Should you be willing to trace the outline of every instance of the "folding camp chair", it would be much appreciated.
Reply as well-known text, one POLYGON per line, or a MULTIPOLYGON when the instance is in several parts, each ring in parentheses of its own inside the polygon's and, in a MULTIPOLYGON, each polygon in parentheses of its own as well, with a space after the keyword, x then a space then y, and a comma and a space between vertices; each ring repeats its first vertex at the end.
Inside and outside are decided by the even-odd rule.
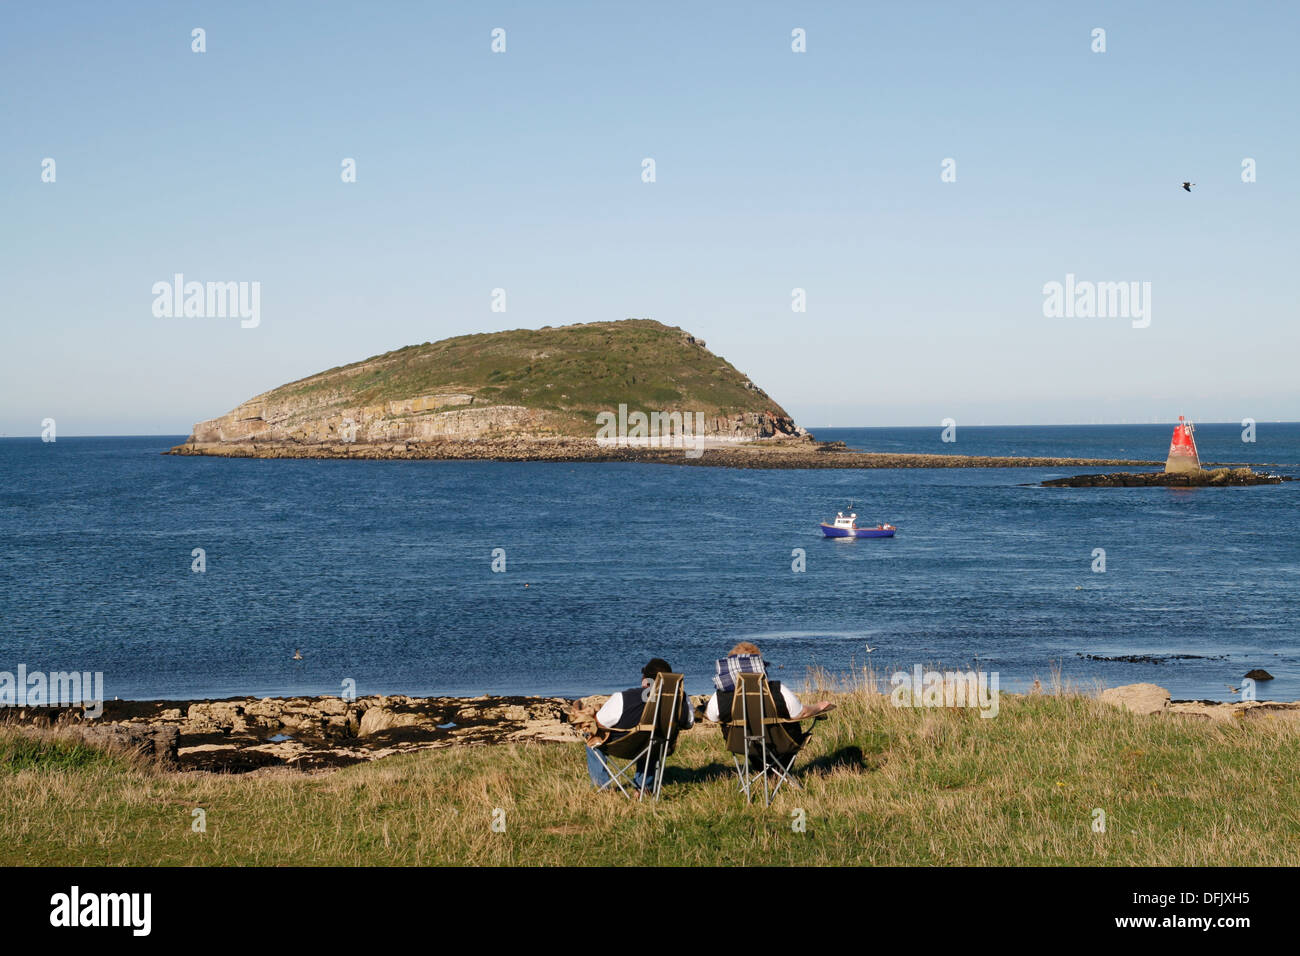
POLYGON ((780 717, 766 675, 758 673, 739 673, 732 702, 730 720, 725 722, 722 729, 738 775, 741 791, 750 803, 754 799, 758 778, 762 779, 765 805, 770 805, 783 783, 788 782, 802 790, 802 786, 790 773, 795 758, 811 737, 816 721, 824 718, 825 714, 816 715, 808 730, 803 731, 801 721, 780 717), (769 773, 777 778, 775 785, 770 787, 769 773))
POLYGON ((639 723, 628 731, 612 731, 616 736, 593 750, 611 778, 598 789, 605 790, 613 783, 631 800, 631 796, 621 781, 625 776, 630 784, 635 776, 627 776, 643 764, 654 766, 651 774, 642 773, 638 799, 644 798, 648 784, 654 799, 659 800, 667 757, 675 748, 681 719, 686 704, 682 674, 660 673, 651 687, 639 723), (610 758, 626 762, 617 773, 611 765, 610 758))

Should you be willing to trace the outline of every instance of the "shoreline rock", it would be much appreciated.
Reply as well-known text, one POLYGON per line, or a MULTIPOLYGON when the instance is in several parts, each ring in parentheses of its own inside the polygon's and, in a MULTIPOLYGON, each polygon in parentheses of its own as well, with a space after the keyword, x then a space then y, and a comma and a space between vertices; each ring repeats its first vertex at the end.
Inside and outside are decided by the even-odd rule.
POLYGON ((1171 700, 1168 690, 1155 684, 1139 683, 1104 689, 1098 695, 1099 701, 1142 715, 1166 715, 1223 721, 1247 719, 1285 719, 1300 720, 1300 701, 1287 702, 1252 700, 1230 701, 1190 700, 1171 700))
POLYGON ((1164 712, 1170 705, 1170 693, 1165 689, 1152 683, 1137 683, 1102 690, 1098 696, 1099 701, 1117 706, 1138 714, 1152 714, 1164 712))

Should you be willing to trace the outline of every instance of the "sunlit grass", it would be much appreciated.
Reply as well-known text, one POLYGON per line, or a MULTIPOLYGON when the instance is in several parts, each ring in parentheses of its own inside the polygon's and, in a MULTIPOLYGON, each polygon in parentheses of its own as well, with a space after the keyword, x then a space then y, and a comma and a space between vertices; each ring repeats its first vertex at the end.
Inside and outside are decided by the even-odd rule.
POLYGON ((309 408, 368 405, 448 391, 472 393, 481 401, 551 410, 569 425, 571 434, 595 435, 594 413, 627 405, 632 410, 690 409, 713 415, 777 407, 771 399, 750 389, 745 376, 724 359, 686 341, 684 331, 645 318, 583 324, 536 330, 518 329, 486 334, 465 335, 406 347, 286 385, 270 393, 269 399, 309 408))
MULTIPOLYGON (((1136 716, 1074 693, 1002 698, 997 718, 981 718, 976 711, 898 707, 857 685, 833 694, 839 704, 796 764, 805 791, 783 791, 772 807, 744 804, 716 727, 687 732, 669 765, 662 802, 638 804, 590 788, 581 745, 529 743, 428 751, 317 775, 288 772, 231 776, 162 772, 117 756, 83 758, 55 750, 0 765, 0 864, 362 865, 643 863, 648 864, 850 864, 1295 865, 1300 862, 1300 796, 1293 782, 1300 763, 1300 730, 1293 721, 1265 718, 1233 723, 1136 716), (196 807, 206 812, 206 833, 193 832, 196 807), (1093 831, 1096 809, 1105 813, 1106 832, 1093 831)), ((8 730, 0 732, 0 755, 18 753, 8 730)))

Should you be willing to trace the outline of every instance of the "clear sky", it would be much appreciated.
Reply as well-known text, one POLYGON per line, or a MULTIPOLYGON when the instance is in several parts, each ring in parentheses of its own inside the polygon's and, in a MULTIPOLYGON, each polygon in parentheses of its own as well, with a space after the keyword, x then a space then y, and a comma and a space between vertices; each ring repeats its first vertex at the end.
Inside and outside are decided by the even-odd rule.
POLYGON ((469 332, 646 316, 686 328, 742 369, 807 426, 1151 421, 1186 414, 1198 420, 1300 419, 1296 265, 1300 6, 1287 3, 430 3, 5 3, 0 8, 0 434, 39 435, 43 418, 56 418, 59 435, 179 433, 274 385, 394 348, 469 332), (152 286, 178 272, 188 280, 261 282, 260 325, 245 330, 235 318, 155 318, 152 286), (1045 283, 1150 282, 1150 320, 1043 316, 1045 283), (191 52, 193 27, 206 30, 206 53, 191 52), (357 182, 341 182, 343 159, 356 159, 357 182), (792 289, 806 289, 807 312, 792 312, 792 289), (492 289, 505 288, 507 312, 492 312, 492 289), (806 53, 791 51, 793 29, 806 30, 806 53), (491 32, 506 30, 506 52, 493 54, 491 32), (1255 159, 1257 182, 1242 182, 1244 158, 1255 159), (655 183, 642 182, 642 159, 655 160, 655 183), (55 159, 55 183, 42 182, 43 159, 55 159), (956 160, 956 182, 940 180, 946 158, 956 160), (1096 27, 1105 29, 1106 52, 1092 52, 1096 27))

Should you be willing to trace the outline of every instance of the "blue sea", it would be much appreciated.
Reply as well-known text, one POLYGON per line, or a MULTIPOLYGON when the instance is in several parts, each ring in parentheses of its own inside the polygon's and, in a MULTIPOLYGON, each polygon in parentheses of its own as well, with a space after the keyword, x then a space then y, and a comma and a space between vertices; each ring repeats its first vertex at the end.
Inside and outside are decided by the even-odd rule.
MULTIPOLYGON (((1220 489, 1044 489, 1034 483, 1081 469, 765 471, 629 464, 256 460, 163 457, 184 436, 0 440, 0 671, 103 671, 106 696, 141 699, 338 693, 348 679, 359 693, 581 695, 632 686, 645 659, 659 655, 684 672, 692 694, 709 690, 713 661, 741 638, 759 643, 778 677, 799 680, 812 665, 836 673, 869 666, 882 676, 918 665, 996 671, 1005 691, 1060 674, 1082 688, 1151 680, 1181 698, 1231 699, 1245 671, 1262 666, 1276 678, 1258 686, 1261 698, 1300 699, 1300 484, 1220 489), (865 523, 890 522, 900 529, 893 540, 823 540, 817 526, 851 500, 865 523), (192 571, 194 549, 204 549, 206 570, 192 571), (1141 655, 1157 660, 1129 662, 1090 659, 1141 655), (1092 570, 1097 548, 1105 549, 1105 572, 1092 570), (807 570, 791 570, 801 549, 807 570)), ((962 427, 953 445, 940 442, 940 428, 815 429, 817 437, 872 451, 1164 459, 1172 428, 1161 426, 962 427)), ((1242 443, 1240 425, 1199 425, 1197 435, 1203 460, 1273 463, 1300 477, 1300 424, 1261 423, 1254 444, 1242 443)))

